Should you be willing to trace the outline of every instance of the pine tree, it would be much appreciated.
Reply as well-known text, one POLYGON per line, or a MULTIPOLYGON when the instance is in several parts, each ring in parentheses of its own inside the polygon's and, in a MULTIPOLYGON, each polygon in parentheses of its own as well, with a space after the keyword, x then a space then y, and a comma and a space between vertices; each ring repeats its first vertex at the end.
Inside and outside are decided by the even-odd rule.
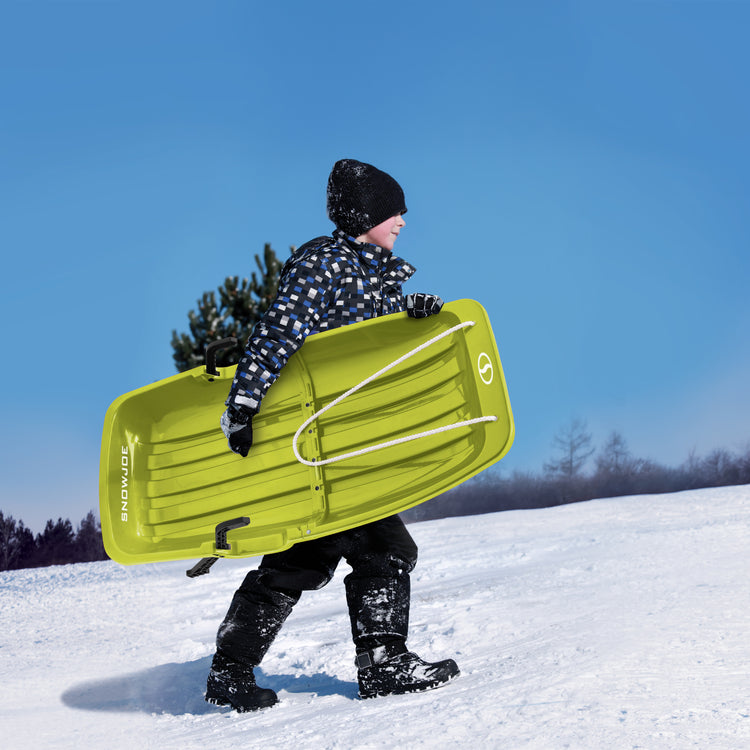
POLYGON ((36 546, 34 534, 29 528, 25 526, 23 521, 19 520, 16 531, 16 538, 15 542, 18 555, 13 567, 17 569, 28 567, 35 563, 36 550, 36 546))
POLYGON ((11 516, 5 517, 1 510, 0 512, 0 570, 11 570, 17 556, 17 551, 15 544, 16 529, 17 527, 15 519, 11 516))
POLYGON ((75 557, 77 562, 89 562, 109 559, 105 551, 102 538, 101 525, 93 511, 89 511, 87 515, 81 522, 76 533, 75 542, 76 552, 75 557))
POLYGON ((270 305, 276 294, 282 265, 270 245, 266 242, 262 260, 256 253, 255 258, 259 273, 253 272, 250 278, 227 277, 217 291, 205 292, 197 302, 197 311, 191 310, 188 314, 190 333, 172 332, 173 357, 177 370, 181 372, 204 365, 205 360, 205 348, 211 342, 234 336, 239 342, 237 347, 220 351, 217 356, 217 366, 224 367, 237 363, 243 352, 245 343, 255 324, 270 305))
POLYGON ((38 557, 37 561, 39 565, 44 566, 71 563, 75 558, 75 536, 71 520, 59 518, 56 523, 49 519, 43 532, 36 537, 36 544, 38 557))
POLYGON ((12 516, 5 516, 0 510, 0 570, 12 570, 22 568, 33 562, 35 551, 34 534, 24 525, 23 521, 16 522, 12 516))

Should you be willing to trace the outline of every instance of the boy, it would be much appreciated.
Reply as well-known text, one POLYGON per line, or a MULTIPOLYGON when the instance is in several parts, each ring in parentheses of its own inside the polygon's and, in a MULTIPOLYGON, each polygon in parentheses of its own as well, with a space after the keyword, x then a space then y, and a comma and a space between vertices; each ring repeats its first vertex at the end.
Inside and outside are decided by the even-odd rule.
MULTIPOLYGON (((264 556, 258 569, 249 573, 236 593, 217 635, 217 649, 207 681, 206 700, 242 712, 268 707, 279 701, 273 690, 257 687, 252 669, 258 665, 303 591, 321 588, 330 581, 342 557, 353 569, 344 581, 358 668, 359 694, 363 698, 427 690, 442 685, 460 673, 453 659, 428 664, 406 648, 410 597, 410 574, 417 562, 417 547, 398 515, 353 529, 297 544, 287 550, 264 556)), ((415 294, 404 297, 401 286, 416 270, 391 252, 404 223, 406 208, 403 190, 391 176, 368 164, 346 158, 335 163, 327 183, 327 212, 336 227, 332 237, 318 237, 296 250, 282 269, 277 297, 252 332, 227 399, 221 425, 232 450, 245 458, 252 446, 252 418, 259 411, 263 397, 288 360, 309 334, 404 310, 413 318, 439 313, 443 302, 435 295, 415 294)))

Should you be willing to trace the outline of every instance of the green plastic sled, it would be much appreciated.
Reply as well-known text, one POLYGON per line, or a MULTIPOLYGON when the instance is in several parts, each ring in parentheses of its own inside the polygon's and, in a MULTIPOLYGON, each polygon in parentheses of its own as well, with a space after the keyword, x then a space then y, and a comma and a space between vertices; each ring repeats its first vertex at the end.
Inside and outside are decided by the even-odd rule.
POLYGON ((195 558, 244 557, 280 551, 296 543, 354 527, 403 511, 454 487, 500 459, 513 444, 514 424, 500 360, 486 313, 476 301, 462 300, 446 304, 439 315, 416 320, 401 312, 311 336, 291 358, 264 399, 260 413, 253 419, 254 443, 246 459, 231 452, 218 424, 236 367, 212 371, 198 367, 121 396, 110 405, 105 418, 100 465, 100 511, 105 548, 112 560, 128 564, 195 558))

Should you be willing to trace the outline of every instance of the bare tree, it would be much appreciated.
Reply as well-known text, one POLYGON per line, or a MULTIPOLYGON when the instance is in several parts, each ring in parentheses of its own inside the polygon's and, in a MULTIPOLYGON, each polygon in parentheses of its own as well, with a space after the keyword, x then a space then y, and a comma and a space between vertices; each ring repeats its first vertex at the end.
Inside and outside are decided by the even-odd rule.
POLYGON ((631 494, 637 489, 637 477, 647 468, 647 462, 633 457, 622 434, 613 430, 595 459, 596 471, 592 479, 593 489, 596 494, 607 497, 631 494))
POLYGON ((544 472, 563 479, 570 480, 578 477, 582 469, 594 451, 591 445, 592 437, 587 428, 586 421, 575 418, 566 426, 560 429, 553 439, 553 446, 557 452, 557 456, 544 465, 544 472))
POLYGON ((643 461, 633 457, 622 434, 617 431, 613 431, 608 438, 595 460, 597 473, 613 476, 630 476, 639 472, 643 461))
POLYGON ((750 442, 744 447, 744 452, 738 456, 738 468, 739 482, 743 484, 746 483, 750 483, 750 442))
POLYGON ((726 486, 734 484, 739 481, 740 474, 738 462, 726 449, 716 449, 709 454, 702 462, 702 486, 726 486))

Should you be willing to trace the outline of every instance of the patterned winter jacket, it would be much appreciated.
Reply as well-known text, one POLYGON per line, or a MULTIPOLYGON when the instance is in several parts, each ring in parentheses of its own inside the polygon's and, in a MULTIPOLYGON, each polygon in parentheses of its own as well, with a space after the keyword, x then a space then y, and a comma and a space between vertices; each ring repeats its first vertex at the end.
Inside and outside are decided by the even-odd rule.
POLYGON ((277 378, 290 356, 300 348, 308 335, 387 314, 405 310, 402 284, 412 276, 416 269, 404 260, 377 246, 359 242, 337 229, 332 237, 319 237, 300 247, 290 258, 282 269, 278 293, 273 303, 253 329, 238 367, 226 404, 252 414, 256 413, 267 390, 277 378))

